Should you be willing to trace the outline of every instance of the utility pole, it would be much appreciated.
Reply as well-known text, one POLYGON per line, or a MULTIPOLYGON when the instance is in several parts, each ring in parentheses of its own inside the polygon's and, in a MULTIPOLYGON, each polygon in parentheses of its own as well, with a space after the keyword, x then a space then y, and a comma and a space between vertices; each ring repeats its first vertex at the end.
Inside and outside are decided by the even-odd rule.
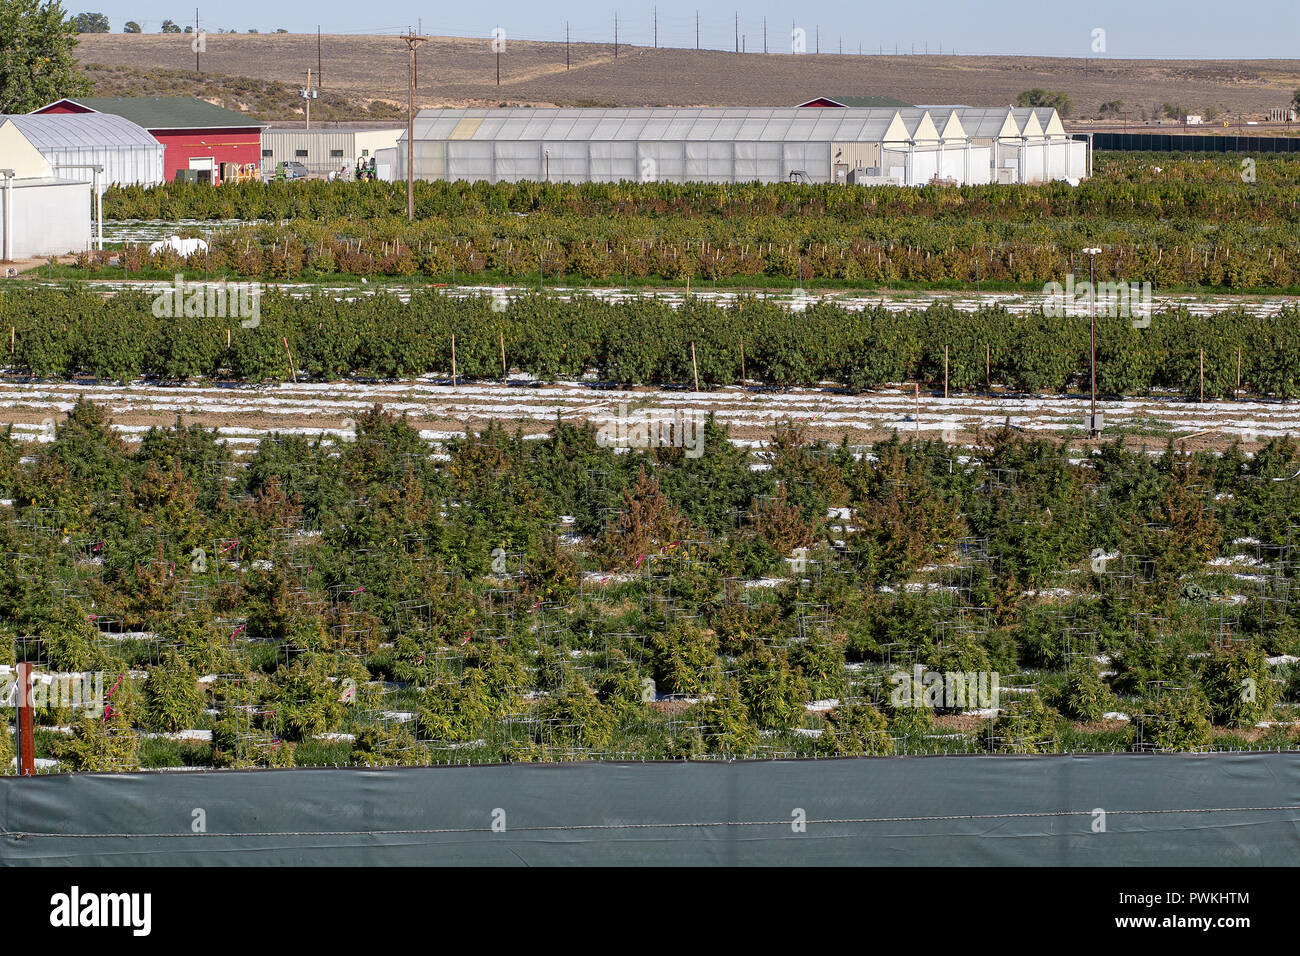
POLYGON ((308 132, 310 129, 310 109, 312 98, 312 70, 308 67, 306 87, 302 90, 300 95, 305 99, 305 117, 306 121, 305 128, 308 132))
POLYGON ((194 48, 196 59, 196 73, 201 73, 200 58, 200 52, 202 44, 199 41, 199 8, 196 7, 195 18, 195 39, 194 48))
POLYGON ((617 12, 614 15, 614 57, 618 58, 618 25, 617 12))
POLYGON ((570 70, 570 29, 569 22, 566 20, 566 71, 570 70))
POLYGON ((696 10, 695 21, 695 41, 696 45, 695 47, 697 51, 700 49, 699 30, 699 12, 696 10))
POLYGON ((414 142, 413 138, 414 124, 415 62, 416 50, 423 43, 428 41, 427 37, 410 34, 400 37, 407 43, 409 60, 408 109, 408 119, 407 136, 408 140, 407 161, 408 221, 414 221, 414 142))
POLYGON ((323 77, 322 62, 321 29, 318 24, 318 56, 317 79, 317 86, 319 89, 322 85, 322 75, 323 77))
POLYGON ((653 33, 654 37, 654 44, 653 42, 654 49, 657 49, 657 6, 653 8, 653 15, 654 29, 653 33))
POLYGON ((740 53, 740 38, 738 26, 738 11, 735 14, 735 52, 740 53))
POLYGON ((767 33, 767 29, 766 16, 763 19, 763 50, 764 54, 768 54, 767 33))

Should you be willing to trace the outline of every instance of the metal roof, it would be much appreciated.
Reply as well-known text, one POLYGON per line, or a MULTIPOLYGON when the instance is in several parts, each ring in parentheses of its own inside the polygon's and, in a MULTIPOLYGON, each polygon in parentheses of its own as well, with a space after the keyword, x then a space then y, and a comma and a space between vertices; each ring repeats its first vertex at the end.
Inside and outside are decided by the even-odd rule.
POLYGON ((786 108, 688 108, 556 109, 507 108, 445 109, 422 110, 413 122, 416 140, 527 141, 547 140, 628 141, 798 141, 877 142, 900 111, 895 109, 810 109, 790 107, 786 108))
POLYGON ((268 125, 252 118, 211 104, 193 97, 173 97, 159 98, 137 97, 67 97, 55 102, 69 102, 97 112, 121 116, 148 130, 160 129, 237 128, 264 128, 268 125))
POLYGON ((10 119, 27 140, 38 149, 55 148, 137 147, 160 148, 159 142, 143 128, 121 116, 101 113, 77 114, 26 114, 0 115, 0 123, 10 119))

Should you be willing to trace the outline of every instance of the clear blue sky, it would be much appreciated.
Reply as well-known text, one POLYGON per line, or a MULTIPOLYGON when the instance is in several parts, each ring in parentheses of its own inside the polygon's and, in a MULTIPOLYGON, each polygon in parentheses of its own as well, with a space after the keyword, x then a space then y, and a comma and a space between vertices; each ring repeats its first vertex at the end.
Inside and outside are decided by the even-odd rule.
MULTIPOLYGON (((751 52, 761 48, 763 16, 767 16, 770 51, 789 52, 792 21, 806 31, 808 52, 813 52, 817 27, 821 29, 821 52, 836 52, 841 38, 845 53, 880 49, 923 52, 927 43, 933 52, 1029 54, 1093 57, 1093 29, 1106 30, 1106 57, 1300 58, 1300 0, 1182 0, 1097 0, 1087 3, 1055 3, 1051 0, 904 0, 900 3, 819 2, 706 4, 700 0, 663 0, 657 4, 660 46, 695 45, 695 15, 699 9, 701 46, 732 50, 734 10, 751 52)), ((620 42, 650 46, 654 3, 562 3, 551 0, 500 0, 490 5, 421 4, 404 0, 370 5, 323 0, 318 3, 267 4, 264 0, 224 0, 199 6, 204 29, 314 32, 318 24, 325 33, 396 33, 420 26, 429 34, 488 37, 496 24, 517 39, 563 39, 567 20, 574 40, 611 42, 616 11, 620 42)), ((164 18, 192 24, 195 9, 169 0, 63 0, 71 14, 87 9, 107 15, 116 34, 127 20, 137 20, 147 33, 157 32, 164 18)))

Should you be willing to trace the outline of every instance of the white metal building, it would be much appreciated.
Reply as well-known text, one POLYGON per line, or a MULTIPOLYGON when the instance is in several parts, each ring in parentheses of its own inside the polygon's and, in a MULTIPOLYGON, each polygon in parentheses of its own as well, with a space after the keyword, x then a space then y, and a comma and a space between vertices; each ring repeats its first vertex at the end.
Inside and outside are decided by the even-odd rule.
MULTIPOLYGON (((1081 161, 1078 171, 1060 172, 1070 165, 1064 133, 1049 135, 1033 109, 1018 121, 1012 110, 984 111, 961 108, 792 108, 592 109, 441 109, 420 111, 414 125, 415 177, 424 180, 596 182, 636 181, 779 182, 796 178, 812 182, 889 182, 918 186, 936 179, 968 184, 996 181, 1000 153, 1017 160, 1013 182, 1041 181, 1044 168, 1052 179, 1084 174, 1081 161), (967 114, 973 115, 980 134, 968 129, 967 114), (992 120, 984 112, 1000 116, 991 136, 992 120)), ((406 178, 406 139, 404 131, 398 141, 396 179, 406 178)))
POLYGON ((90 181, 72 182, 54 177, 49 163, 12 123, 6 120, 0 123, 0 260, 10 261, 61 254, 89 249, 92 241, 91 226, 92 195, 90 181))
POLYGON ((54 178, 76 181, 94 181, 93 170, 86 167, 97 165, 104 169, 97 179, 101 192, 110 185, 155 185, 164 182, 163 145, 144 129, 120 116, 102 113, 77 114, 35 114, 0 116, 0 124, 8 119, 50 164, 54 178))

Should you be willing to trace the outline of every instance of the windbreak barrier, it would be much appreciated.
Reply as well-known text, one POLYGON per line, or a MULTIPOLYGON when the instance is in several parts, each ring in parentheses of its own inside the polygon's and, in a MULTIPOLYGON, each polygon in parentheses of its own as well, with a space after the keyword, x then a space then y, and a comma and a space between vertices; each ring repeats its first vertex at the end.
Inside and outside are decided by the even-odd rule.
POLYGON ((403 865, 716 864, 1205 866, 1294 864, 1300 860, 1300 753, 940 757, 745 762, 625 763, 366 769, 317 769, 62 775, 0 779, 0 861, 6 864, 145 865, 403 865))
MULTIPOLYGON (((1093 134, 1094 150, 1226 152, 1300 152, 1300 136, 1278 136, 1274 137, 1249 135, 1116 133, 1099 133, 1093 134)), ((1085 134, 1075 134, 1082 139, 1085 134)))

